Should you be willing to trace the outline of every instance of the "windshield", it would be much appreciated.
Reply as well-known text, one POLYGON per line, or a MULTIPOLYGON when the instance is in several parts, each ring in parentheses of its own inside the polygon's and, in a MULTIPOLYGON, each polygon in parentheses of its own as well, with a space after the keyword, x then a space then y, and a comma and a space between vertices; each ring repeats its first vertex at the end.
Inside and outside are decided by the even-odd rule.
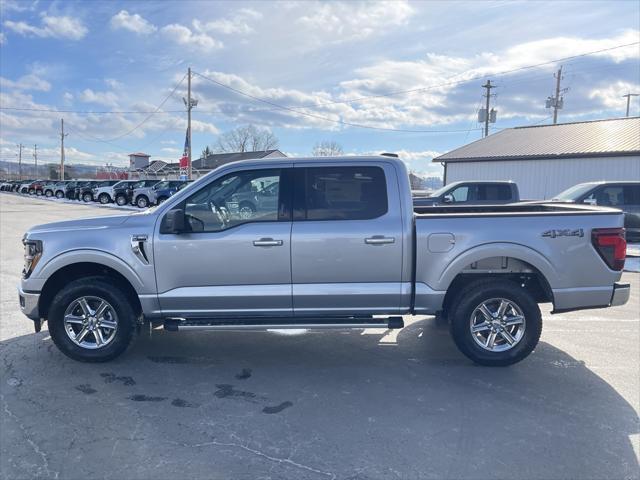
POLYGON ((574 201, 591 190, 594 186, 594 184, 588 183, 576 185, 560 193, 553 198, 553 200, 574 201))

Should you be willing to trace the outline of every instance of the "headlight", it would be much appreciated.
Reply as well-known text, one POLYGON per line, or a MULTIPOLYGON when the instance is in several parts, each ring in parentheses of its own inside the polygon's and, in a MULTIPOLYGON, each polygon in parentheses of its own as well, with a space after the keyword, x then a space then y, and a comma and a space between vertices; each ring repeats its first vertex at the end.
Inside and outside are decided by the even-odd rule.
POLYGON ((23 239, 24 251, 24 261, 23 278, 28 278, 36 266, 42 255, 43 248, 42 247, 42 241, 38 240, 31 240, 23 239))

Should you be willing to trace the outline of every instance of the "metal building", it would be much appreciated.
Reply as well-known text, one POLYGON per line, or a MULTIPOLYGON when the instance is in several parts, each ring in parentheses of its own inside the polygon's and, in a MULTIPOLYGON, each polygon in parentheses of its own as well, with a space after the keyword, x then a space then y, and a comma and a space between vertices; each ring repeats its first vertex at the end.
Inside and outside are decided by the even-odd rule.
POLYGON ((518 184, 521 199, 547 199, 578 183, 601 180, 640 180, 640 117, 623 118, 539 126, 509 128, 432 159, 444 165, 444 184, 464 180, 512 180, 518 184))

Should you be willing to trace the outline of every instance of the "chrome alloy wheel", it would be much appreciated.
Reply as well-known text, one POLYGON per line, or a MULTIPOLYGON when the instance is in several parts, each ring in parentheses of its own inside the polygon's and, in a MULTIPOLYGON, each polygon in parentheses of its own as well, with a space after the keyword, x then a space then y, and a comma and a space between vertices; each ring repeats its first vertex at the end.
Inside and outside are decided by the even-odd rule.
POLYGON ((239 209, 239 214, 241 219, 250 219, 254 216, 255 212, 253 208, 249 206, 244 206, 239 209))
POLYGON ((93 296, 85 296, 77 299, 72 302, 65 311, 64 320, 64 325, 66 333, 73 343, 83 348, 90 349, 97 349, 102 348, 111 343, 115 337, 117 329, 118 319, 114 309, 107 301, 101 298, 93 296))
POLYGON ((513 301, 502 298, 493 298, 483 302, 474 309, 470 318, 470 329, 473 340, 483 349, 493 352, 503 352, 511 349, 520 342, 524 335, 526 324, 526 320, 521 308, 513 301))

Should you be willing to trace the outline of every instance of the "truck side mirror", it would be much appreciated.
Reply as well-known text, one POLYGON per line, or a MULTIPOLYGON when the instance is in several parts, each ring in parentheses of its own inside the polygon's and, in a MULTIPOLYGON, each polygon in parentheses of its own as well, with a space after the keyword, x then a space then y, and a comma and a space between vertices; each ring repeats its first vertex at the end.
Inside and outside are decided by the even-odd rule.
POLYGON ((185 224, 185 213, 183 209, 171 209, 165 216, 162 223, 161 229, 161 233, 176 234, 186 231, 185 224))
POLYGON ((452 195, 450 194, 445 194, 443 198, 443 203, 453 203, 454 201, 454 199, 452 195))

